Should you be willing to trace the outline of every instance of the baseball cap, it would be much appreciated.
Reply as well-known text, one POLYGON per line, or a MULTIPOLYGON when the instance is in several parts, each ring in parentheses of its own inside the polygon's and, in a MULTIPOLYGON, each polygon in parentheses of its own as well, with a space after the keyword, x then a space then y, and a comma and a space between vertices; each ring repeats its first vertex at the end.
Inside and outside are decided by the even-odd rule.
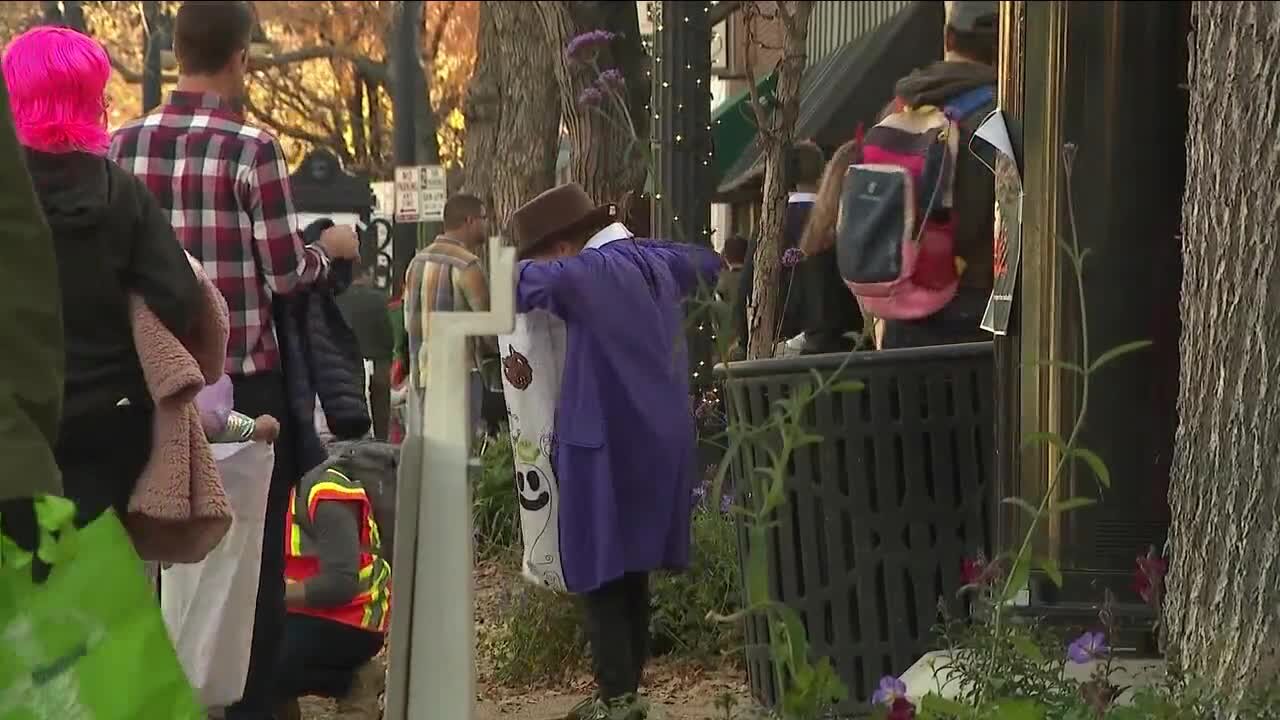
POLYGON ((947 25, 957 31, 964 32, 988 32, 993 33, 998 30, 999 18, 999 11, 998 2, 992 1, 970 0, 956 0, 950 4, 950 12, 947 19, 947 25))

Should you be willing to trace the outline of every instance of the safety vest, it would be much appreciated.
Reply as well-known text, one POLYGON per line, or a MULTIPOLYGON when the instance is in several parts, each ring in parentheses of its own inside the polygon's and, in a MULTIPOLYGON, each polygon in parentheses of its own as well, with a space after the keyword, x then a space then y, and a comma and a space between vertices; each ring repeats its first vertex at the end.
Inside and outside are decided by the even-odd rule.
POLYGON ((293 608, 290 612, 332 620, 347 625, 375 632, 386 632, 389 619, 391 584, 391 567, 380 555, 381 544, 378 527, 373 515, 371 503, 362 486, 335 468, 331 468, 309 483, 305 480, 291 494, 285 537, 286 577, 289 581, 304 582, 319 572, 319 562, 315 554, 317 539, 313 524, 316 507, 322 500, 355 503, 359 507, 361 526, 360 530, 359 583, 357 595, 346 605, 333 608, 293 608))

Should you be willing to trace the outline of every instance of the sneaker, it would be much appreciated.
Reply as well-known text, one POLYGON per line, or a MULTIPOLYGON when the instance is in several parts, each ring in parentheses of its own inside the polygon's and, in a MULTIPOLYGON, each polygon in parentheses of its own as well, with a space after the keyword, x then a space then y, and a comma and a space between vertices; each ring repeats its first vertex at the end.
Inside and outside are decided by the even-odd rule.
POLYGON ((593 715, 593 711, 598 701, 598 695, 594 695, 585 699, 572 708, 565 716, 563 720, 589 720, 593 715))
POLYGON ((605 701, 601 700, 596 702, 589 720, 647 720, 649 709, 648 703, 634 694, 624 696, 605 701))
POLYGON ((344 697, 337 699, 336 716, 345 720, 380 720, 382 716, 379 706, 379 702, 386 676, 382 665, 375 660, 365 664, 355 674, 350 691, 344 697))

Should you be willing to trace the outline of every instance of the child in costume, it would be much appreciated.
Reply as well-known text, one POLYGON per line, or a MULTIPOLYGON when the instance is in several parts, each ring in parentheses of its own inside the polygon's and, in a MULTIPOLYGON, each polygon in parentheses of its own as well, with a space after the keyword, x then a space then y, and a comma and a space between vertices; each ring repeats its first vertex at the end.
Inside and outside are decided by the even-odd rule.
MULTIPOLYGON (((696 440, 689 396, 689 367, 684 341, 684 301, 700 287, 713 288, 722 263, 710 248, 638 239, 620 222, 614 205, 597 206, 577 184, 566 184, 546 191, 517 210, 509 223, 521 262, 517 282, 517 313, 544 311, 564 321, 566 339, 552 435, 544 445, 557 480, 559 549, 565 588, 582 596, 597 685, 597 694, 573 711, 572 718, 639 720, 647 716, 647 708, 637 695, 648 653, 650 607, 649 574, 659 570, 682 570, 688 566, 696 440)), ((507 380, 516 393, 540 383, 539 369, 516 362, 506 364, 507 380)))

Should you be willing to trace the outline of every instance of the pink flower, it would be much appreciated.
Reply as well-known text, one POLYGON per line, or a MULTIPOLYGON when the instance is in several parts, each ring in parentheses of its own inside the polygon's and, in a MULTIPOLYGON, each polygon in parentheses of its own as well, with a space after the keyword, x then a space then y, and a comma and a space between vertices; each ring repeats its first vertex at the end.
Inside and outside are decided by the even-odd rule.
POLYGON ((1146 555, 1137 557, 1134 584, 1134 589, 1144 602, 1153 607, 1158 608, 1161 603, 1164 586, 1164 582, 1168 568, 1168 560, 1155 555, 1153 548, 1146 555))
POLYGON ((889 720, 913 720, 916 716, 915 707, 910 701, 905 698, 899 698, 894 700, 886 717, 889 720))
POLYGON ((974 557, 962 559, 961 580, 965 587, 991 585, 998 579, 1000 567, 997 563, 990 562, 980 553, 974 557))

